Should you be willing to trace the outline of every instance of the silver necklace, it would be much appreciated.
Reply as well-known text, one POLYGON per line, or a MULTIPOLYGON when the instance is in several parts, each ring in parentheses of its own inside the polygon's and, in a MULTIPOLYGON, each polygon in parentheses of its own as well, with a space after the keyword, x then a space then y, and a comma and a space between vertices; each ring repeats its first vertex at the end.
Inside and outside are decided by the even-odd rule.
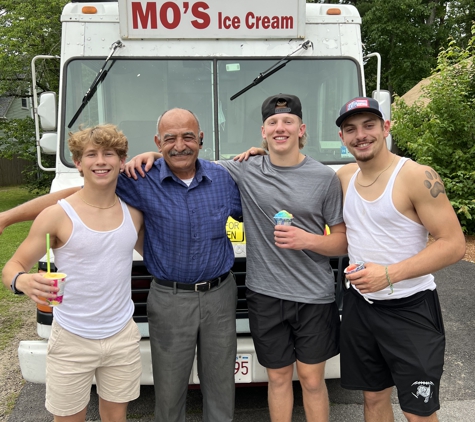
POLYGON ((392 160, 388 167, 387 167, 378 174, 378 175, 373 182, 367 185, 364 185, 359 182, 358 181, 358 176, 361 171, 358 174, 356 178, 356 181, 359 186, 364 187, 369 187, 373 185, 385 171, 389 169, 392 165, 396 157, 396 155, 394 155, 392 160))
POLYGON ((116 205, 118 197, 115 194, 115 199, 112 205, 104 207, 102 207, 95 205, 91 204, 84 200, 84 199, 82 196, 82 194, 79 194, 80 199, 87 205, 88 205, 95 208, 102 209, 109 209, 116 205))

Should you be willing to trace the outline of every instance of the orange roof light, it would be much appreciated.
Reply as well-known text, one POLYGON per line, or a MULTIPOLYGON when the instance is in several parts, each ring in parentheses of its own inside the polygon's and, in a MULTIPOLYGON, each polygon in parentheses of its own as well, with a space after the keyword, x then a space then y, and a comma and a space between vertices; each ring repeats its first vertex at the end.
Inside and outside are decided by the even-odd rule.
POLYGON ((83 6, 82 9, 82 13, 85 14, 96 14, 97 12, 97 8, 93 6, 83 6))
POLYGON ((327 15, 341 15, 341 10, 338 8, 329 8, 327 11, 327 15))

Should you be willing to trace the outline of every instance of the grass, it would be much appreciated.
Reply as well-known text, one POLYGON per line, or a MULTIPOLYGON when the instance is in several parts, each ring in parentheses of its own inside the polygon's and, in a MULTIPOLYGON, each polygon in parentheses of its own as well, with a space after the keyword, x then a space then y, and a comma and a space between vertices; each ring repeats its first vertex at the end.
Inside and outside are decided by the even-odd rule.
MULTIPOLYGON (((29 297, 13 295, 2 282, 2 287, 0 287, 0 351, 4 350, 10 343, 18 329, 23 323, 22 317, 18 313, 14 312, 15 305, 30 300, 29 297)), ((32 222, 24 222, 7 227, 0 236, 0 271, 27 235, 32 222)), ((2 187, 0 190, 0 212, 7 210, 23 203, 35 197, 35 195, 30 193, 25 189, 21 187, 2 187)))

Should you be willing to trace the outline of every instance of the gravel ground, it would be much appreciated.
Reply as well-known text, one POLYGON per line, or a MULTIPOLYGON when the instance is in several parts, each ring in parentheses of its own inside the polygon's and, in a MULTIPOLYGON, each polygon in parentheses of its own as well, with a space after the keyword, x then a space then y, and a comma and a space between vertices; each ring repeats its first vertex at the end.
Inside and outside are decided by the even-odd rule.
MULTIPOLYGON (((20 372, 17 351, 19 340, 38 338, 36 332, 36 315, 34 303, 26 301, 15 308, 14 312, 23 317, 24 323, 16 336, 8 347, 0 353, 0 379, 3 380, 0 384, 0 422, 7 422, 9 411, 9 407, 19 393, 24 383, 20 372)), ((467 251, 464 259, 475 264, 475 236, 466 236, 467 251)))

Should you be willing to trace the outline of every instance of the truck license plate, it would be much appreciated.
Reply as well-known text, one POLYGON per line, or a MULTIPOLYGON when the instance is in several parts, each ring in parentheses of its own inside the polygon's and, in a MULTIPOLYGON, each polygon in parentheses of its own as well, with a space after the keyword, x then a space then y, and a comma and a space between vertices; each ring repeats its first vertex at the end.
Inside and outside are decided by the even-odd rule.
MULTIPOLYGON (((252 382, 252 376, 251 372, 252 364, 252 355, 237 355, 236 357, 234 375, 235 373, 235 383, 248 383, 252 382)), ((193 373, 192 380, 193 378, 193 383, 197 384, 199 383, 199 379, 196 360, 193 366, 193 373)))
POLYGON ((250 355, 237 355, 236 358, 234 375, 235 373, 235 383, 250 383, 252 380, 251 372, 252 356, 250 355))

